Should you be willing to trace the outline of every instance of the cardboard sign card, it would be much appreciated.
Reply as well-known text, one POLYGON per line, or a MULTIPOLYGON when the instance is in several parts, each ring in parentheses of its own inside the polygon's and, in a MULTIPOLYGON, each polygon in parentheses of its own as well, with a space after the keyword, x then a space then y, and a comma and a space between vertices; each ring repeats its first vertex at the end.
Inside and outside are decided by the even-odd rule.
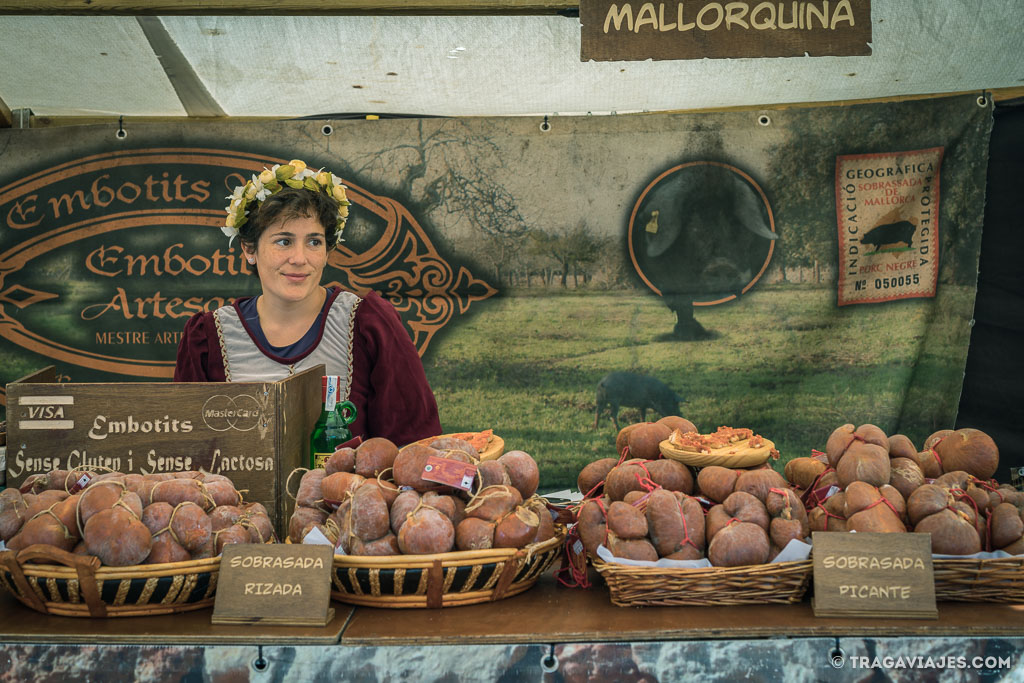
POLYGON ((224 547, 211 623, 227 624, 318 625, 325 625, 333 618, 334 610, 329 607, 333 550, 330 546, 301 544, 229 544, 224 547))
POLYGON ((811 603, 816 616, 843 617, 937 618, 930 535, 914 533, 874 533, 814 532, 812 536, 814 597, 811 603))
POLYGON ((473 482, 477 472, 476 466, 471 464, 455 460, 433 456, 429 456, 421 476, 422 479, 468 491, 472 489, 473 482))

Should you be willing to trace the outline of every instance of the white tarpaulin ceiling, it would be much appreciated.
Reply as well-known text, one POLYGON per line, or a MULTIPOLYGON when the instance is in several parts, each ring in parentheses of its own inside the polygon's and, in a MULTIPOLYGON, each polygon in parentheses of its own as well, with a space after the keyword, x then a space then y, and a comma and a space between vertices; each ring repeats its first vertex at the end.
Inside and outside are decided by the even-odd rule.
POLYGON ((128 17, 124 16, 0 16, 0 98, 11 110, 28 109, 38 116, 163 116, 218 115, 249 117, 292 117, 355 113, 463 116, 492 115, 545 115, 694 109, 903 96, 1024 86, 1024 2, 1020 0, 874 0, 872 56, 635 62, 580 62, 580 19, 566 16, 245 16, 128 17), (197 107, 175 79, 200 85, 212 108, 197 107))

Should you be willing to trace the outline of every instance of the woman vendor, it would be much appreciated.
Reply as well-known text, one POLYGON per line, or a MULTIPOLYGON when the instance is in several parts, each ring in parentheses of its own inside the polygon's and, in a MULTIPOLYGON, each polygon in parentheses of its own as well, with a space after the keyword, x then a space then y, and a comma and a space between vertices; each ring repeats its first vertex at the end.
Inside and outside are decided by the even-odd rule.
POLYGON ((427 381, 418 353, 393 306, 373 291, 361 298, 337 287, 324 288, 320 283, 330 250, 337 246, 349 212, 344 186, 329 171, 314 172, 299 160, 272 167, 234 191, 223 231, 232 239, 238 235, 245 257, 260 279, 262 295, 239 299, 212 312, 197 313, 186 323, 177 354, 174 381, 276 381, 319 363, 326 366, 326 374, 340 376, 339 400, 347 399, 357 406, 356 420, 348 427, 354 436, 387 438, 399 446, 441 433, 436 402, 427 381))

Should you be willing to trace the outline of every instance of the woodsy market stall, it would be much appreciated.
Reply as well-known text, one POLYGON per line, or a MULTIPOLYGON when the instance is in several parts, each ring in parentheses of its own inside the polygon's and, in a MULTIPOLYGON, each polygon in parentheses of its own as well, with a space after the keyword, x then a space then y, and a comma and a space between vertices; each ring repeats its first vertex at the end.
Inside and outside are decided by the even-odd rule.
POLYGON ((1021 451, 1017 189, 1021 144, 1018 2, 915 7, 891 0, 783 3, 471 2, 200 4, 177 0, 135 7, 69 0, 42 5, 0 0, 0 155, 0 396, 6 421, 0 532, 0 669, 19 679, 203 677, 626 680, 912 677, 1015 679, 1024 645, 1024 530, 1021 451), (352 217, 323 284, 387 298, 419 353, 437 401, 444 433, 409 444, 346 433, 344 400, 325 406, 323 366, 274 382, 170 383, 174 353, 187 315, 259 291, 240 251, 223 238, 225 196, 251 176, 283 170, 296 157, 339 174, 348 189, 352 217))

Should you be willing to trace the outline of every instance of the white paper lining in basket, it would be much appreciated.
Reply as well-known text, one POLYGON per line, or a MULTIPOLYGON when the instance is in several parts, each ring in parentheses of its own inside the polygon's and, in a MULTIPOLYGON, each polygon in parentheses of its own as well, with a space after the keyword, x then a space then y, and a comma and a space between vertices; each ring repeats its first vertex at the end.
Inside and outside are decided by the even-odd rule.
POLYGON ((1020 557, 1020 555, 1012 555, 1003 550, 998 550, 989 552, 981 552, 969 555, 932 554, 932 559, 1002 559, 1007 558, 1020 557))
MULTIPOLYGON (((709 568, 713 566, 707 558, 686 561, 661 558, 655 562, 617 558, 602 544, 597 549, 598 556, 606 562, 641 567, 698 569, 703 568, 709 568)), ((802 561, 808 559, 812 547, 810 543, 792 539, 787 545, 769 564, 785 562, 802 561)))
MULTIPOLYGON (((1013 555, 1003 550, 994 550, 996 551, 983 552, 967 555, 932 554, 932 559, 1001 559, 1007 558, 1018 557, 1021 555, 1013 555)), ((849 533, 857 533, 856 530, 850 530, 849 533)))
POLYGON ((317 527, 313 527, 302 539, 302 544, 310 544, 334 546, 334 554, 341 555, 345 555, 346 554, 342 548, 340 542, 336 545, 331 542, 317 527))

